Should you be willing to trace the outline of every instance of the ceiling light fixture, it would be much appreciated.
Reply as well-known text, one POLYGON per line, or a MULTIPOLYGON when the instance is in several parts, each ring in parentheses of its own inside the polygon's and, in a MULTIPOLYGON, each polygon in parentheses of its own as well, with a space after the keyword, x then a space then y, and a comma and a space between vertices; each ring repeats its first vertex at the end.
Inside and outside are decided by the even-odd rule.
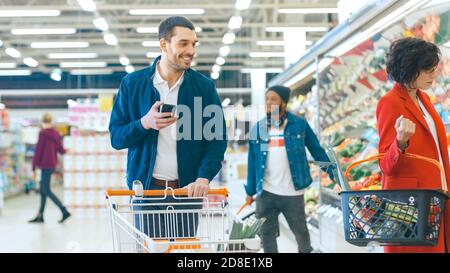
POLYGON ((34 59, 30 57, 27 57, 23 59, 23 63, 30 67, 36 67, 38 66, 38 62, 34 59))
POLYGON ((229 46, 222 46, 219 50, 219 54, 223 57, 229 56, 227 55, 229 54, 231 49, 230 48, 229 46))
POLYGON ((9 10, 3 9, 1 10, 0 11, 0 17, 43 17, 60 16, 61 12, 62 11, 56 10, 9 10))
POLYGON ((31 45, 32 48, 84 48, 89 47, 89 43, 87 42, 32 42, 31 45))
POLYGON ((229 29, 238 29, 240 28, 243 21, 243 18, 240 16, 232 16, 229 21, 228 25, 229 29))
POLYGON ((96 5, 94 1, 92 0, 77 0, 77 1, 82 9, 89 12, 92 12, 96 10, 96 5))
POLYGON ((252 0, 236 0, 235 7, 236 9, 241 10, 245 10, 249 8, 252 0))
POLYGON ((44 29, 36 28, 34 29, 13 29, 11 30, 11 34, 16 35, 47 35, 66 34, 75 34, 77 29, 73 28, 54 28, 44 29))
POLYGON ((142 46, 147 47, 160 47, 160 42, 158 41, 143 41, 142 44, 142 46))
POLYGON ((104 40, 107 45, 113 46, 118 44, 118 41, 115 35, 111 33, 105 33, 104 36, 104 40))
POLYGON ((95 53, 50 53, 46 56, 50 59, 76 59, 93 58, 97 58, 99 54, 95 53))
POLYGON ((32 74, 31 70, 0 70, 0 76, 28 76, 32 74))
POLYGON ((21 56, 21 54, 17 49, 13 48, 6 48, 5 51, 5 53, 11 57, 16 58, 22 57, 21 56))
POLYGON ((68 68, 85 67, 106 67, 108 63, 104 62, 61 62, 60 65, 61 68, 68 68))
POLYGON ((223 38, 223 43, 226 44, 230 44, 234 43, 236 37, 234 33, 229 32, 225 34, 223 38))
POLYGON ((109 28, 109 26, 107 22, 103 17, 100 17, 95 19, 94 18, 93 23, 97 29, 104 31, 108 30, 109 28))
POLYGON ((205 9, 130 9, 129 12, 130 15, 200 15, 205 13, 205 9))

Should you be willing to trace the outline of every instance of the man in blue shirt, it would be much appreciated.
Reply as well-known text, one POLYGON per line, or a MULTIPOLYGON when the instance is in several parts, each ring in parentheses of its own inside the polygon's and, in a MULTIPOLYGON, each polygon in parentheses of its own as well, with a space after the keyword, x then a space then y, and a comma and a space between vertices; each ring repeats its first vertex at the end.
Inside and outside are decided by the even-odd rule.
POLYGON ((173 16, 162 21, 159 27, 159 34, 161 54, 150 67, 129 74, 123 79, 114 104, 109 127, 112 146, 116 149, 128 149, 127 180, 130 190, 135 179, 141 181, 145 189, 158 189, 187 187, 189 197, 206 197, 210 182, 220 170, 227 144, 225 122, 220 100, 213 81, 190 68, 196 50, 197 38, 194 26, 188 19, 178 16, 173 16), (164 104, 177 105, 178 114, 160 112, 159 108, 164 104))

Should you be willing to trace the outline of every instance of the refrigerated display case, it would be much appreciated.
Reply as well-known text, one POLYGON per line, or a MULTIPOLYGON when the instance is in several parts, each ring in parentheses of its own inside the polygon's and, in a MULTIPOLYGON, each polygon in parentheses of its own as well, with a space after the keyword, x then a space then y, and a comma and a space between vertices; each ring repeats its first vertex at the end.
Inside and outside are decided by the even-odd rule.
MULTIPOLYGON (((338 27, 328 34, 300 59, 297 64, 274 79, 269 85, 285 84, 294 90, 289 106, 292 111, 307 118, 318 135, 323 146, 333 147, 344 172, 349 163, 377 154, 378 138, 376 127, 375 109, 380 98, 390 90, 394 83, 387 77, 385 59, 390 45, 394 40, 405 37, 416 37, 435 43, 440 47, 442 54, 442 61, 439 67, 440 74, 434 85, 427 92, 446 125, 450 128, 450 101, 449 97, 450 85, 450 1, 372 1, 372 9, 384 5, 384 10, 380 9, 378 14, 372 14, 373 18, 354 18, 346 22, 344 27, 338 27), (366 22, 349 34, 348 30, 362 20, 366 22), (339 37, 340 41, 333 44, 332 37, 339 37)), ((315 180, 320 181, 319 201, 316 209, 320 228, 321 250, 328 252, 357 252, 362 250, 345 242, 343 234, 342 214, 340 208, 339 186, 315 167, 311 166, 315 180)), ((373 189, 382 187, 379 167, 376 163, 365 165, 351 171, 349 183, 354 189, 369 188, 373 189)), ((360 16, 372 16, 361 12, 360 16)))

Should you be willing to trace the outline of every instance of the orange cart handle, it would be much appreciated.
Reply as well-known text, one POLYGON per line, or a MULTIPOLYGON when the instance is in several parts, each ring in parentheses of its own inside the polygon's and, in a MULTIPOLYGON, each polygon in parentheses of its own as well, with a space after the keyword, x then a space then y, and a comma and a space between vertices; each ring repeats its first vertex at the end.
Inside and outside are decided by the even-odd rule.
MULTIPOLYGON (((410 158, 422 160, 430 163, 436 166, 440 171, 442 189, 446 192, 448 192, 447 184, 444 178, 445 177, 445 173, 443 168, 439 161, 425 157, 414 154, 409 153, 405 153, 403 156, 410 158)), ((384 157, 386 153, 382 153, 382 154, 375 155, 371 157, 352 163, 347 169, 344 175, 347 178, 351 170, 357 166, 363 163, 373 161, 384 157)))
MULTIPOLYGON (((188 194, 188 190, 184 188, 178 188, 180 189, 154 190, 143 190, 144 196, 164 196, 173 191, 173 195, 178 196, 187 196, 188 194)), ((131 190, 118 190, 108 189, 104 192, 106 196, 135 196, 135 191, 131 190)), ((228 196, 228 190, 225 188, 220 188, 218 189, 212 189, 208 190, 208 195, 222 195, 226 197, 228 196)))

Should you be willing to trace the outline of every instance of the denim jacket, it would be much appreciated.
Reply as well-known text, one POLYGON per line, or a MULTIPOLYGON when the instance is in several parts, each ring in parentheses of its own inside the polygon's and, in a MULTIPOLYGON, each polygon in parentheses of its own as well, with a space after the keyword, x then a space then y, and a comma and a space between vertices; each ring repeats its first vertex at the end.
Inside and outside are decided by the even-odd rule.
MULTIPOLYGON (((284 129, 285 144, 291 173, 295 189, 299 190, 307 188, 312 182, 310 171, 306 154, 306 147, 316 161, 328 162, 330 161, 325 151, 321 146, 317 138, 307 122, 304 118, 295 115, 291 113, 287 113, 287 123, 284 129)), ((259 194, 263 191, 263 187, 269 143, 269 138, 267 125, 267 120, 263 119, 256 124, 250 131, 248 159, 248 173, 247 182, 245 186, 246 194, 251 195, 259 194)), ((328 174, 331 179, 333 179, 332 168, 323 168, 328 174)))

